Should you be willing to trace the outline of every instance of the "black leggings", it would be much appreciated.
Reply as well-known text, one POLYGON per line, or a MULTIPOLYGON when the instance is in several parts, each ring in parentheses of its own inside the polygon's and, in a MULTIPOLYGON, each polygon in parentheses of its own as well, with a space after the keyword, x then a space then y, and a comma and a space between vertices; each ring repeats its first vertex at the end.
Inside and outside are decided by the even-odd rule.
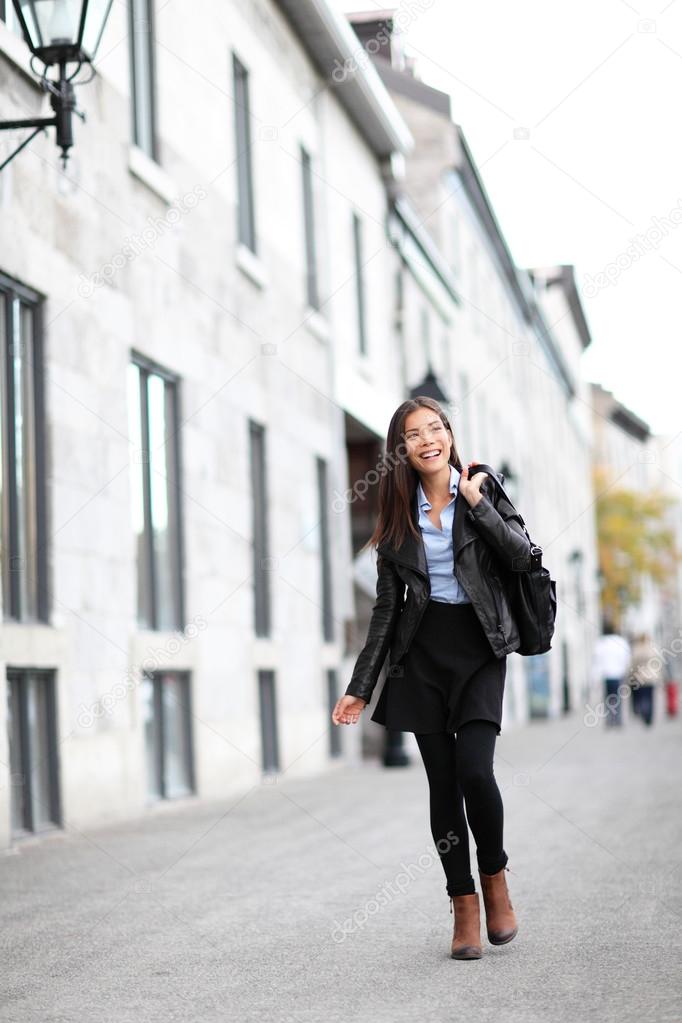
POLYGON ((503 848, 503 802, 494 776, 493 758, 498 726, 491 721, 477 719, 466 722, 455 735, 446 732, 415 735, 426 771, 430 790, 430 820, 432 835, 446 875, 446 889, 449 896, 475 893, 476 889, 471 871, 467 817, 476 843, 478 868, 485 874, 495 874, 506 865, 508 857, 503 848))

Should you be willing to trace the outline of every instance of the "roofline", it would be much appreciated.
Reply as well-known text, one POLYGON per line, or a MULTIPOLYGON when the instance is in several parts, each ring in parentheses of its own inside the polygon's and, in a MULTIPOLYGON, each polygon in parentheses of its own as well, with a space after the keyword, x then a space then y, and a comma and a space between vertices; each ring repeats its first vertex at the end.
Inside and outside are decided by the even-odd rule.
POLYGON ((406 69, 396 68, 384 57, 377 53, 371 57, 381 78, 389 89, 415 101, 450 119, 451 119, 451 99, 449 95, 417 78, 406 69))
POLYGON ((371 21, 392 21, 398 9, 397 7, 368 10, 364 7, 356 11, 348 11, 344 12, 346 19, 352 22, 356 21, 360 23, 371 21))
POLYGON ((322 78, 344 107, 367 143, 378 158, 384 159, 395 153, 406 154, 414 147, 414 140, 407 125, 401 116, 368 55, 347 19, 331 5, 330 0, 276 0, 277 5, 286 17, 322 78))
MULTIPOLYGON (((396 196, 391 208, 400 221, 404 229, 414 240, 429 269, 438 280, 452 302, 461 306, 461 300, 455 282, 454 276, 449 266, 427 230, 420 221, 417 213, 409 199, 405 194, 396 196)), ((396 237, 391 237, 405 259, 405 254, 402 250, 402 244, 400 239, 396 237)), ((447 310, 442 309, 442 315, 449 320, 447 310)))
POLYGON ((474 159, 461 126, 451 119, 451 98, 448 94, 415 78, 409 71, 393 68, 385 58, 375 54, 372 59, 383 80, 390 89, 432 110, 447 119, 456 136, 464 158, 461 165, 452 169, 460 175, 467 194, 499 258, 510 286, 528 323, 533 319, 528 306, 528 298, 519 282, 518 271, 494 213, 491 201, 476 168, 474 159))
MULTIPOLYGON (((575 382, 562 354, 555 342, 536 300, 533 283, 528 271, 520 270, 514 262, 484 185, 480 177, 472 154, 460 125, 452 121, 449 95, 418 80, 408 71, 393 68, 388 61, 376 55, 370 59, 390 88, 409 97, 441 114, 455 131, 462 155, 460 163, 451 169, 460 176, 466 193, 475 210, 480 222, 489 238, 523 317, 533 330, 569 395, 574 396, 576 392, 575 382)), ((393 208, 400 214, 396 201, 393 208)), ((405 226, 410 228, 409 215, 405 226)))
POLYGON ((548 288, 559 284, 564 290, 570 310, 584 350, 592 343, 592 336, 585 315, 583 306, 577 289, 574 266, 569 263, 550 267, 529 268, 528 271, 533 279, 542 279, 548 288))
POLYGON ((652 436, 651 428, 648 423, 621 402, 608 390, 598 383, 593 382, 590 387, 610 399, 610 407, 607 412, 608 419, 618 427, 639 441, 643 441, 652 436))

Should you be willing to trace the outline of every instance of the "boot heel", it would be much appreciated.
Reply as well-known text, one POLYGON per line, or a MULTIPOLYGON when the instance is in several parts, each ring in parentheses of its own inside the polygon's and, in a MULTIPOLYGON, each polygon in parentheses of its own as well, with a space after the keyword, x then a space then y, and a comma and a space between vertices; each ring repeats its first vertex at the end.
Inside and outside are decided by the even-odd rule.
POLYGON ((451 897, 450 912, 454 912, 454 930, 451 947, 451 958, 461 960, 478 959, 482 958, 482 951, 480 935, 480 909, 479 896, 477 892, 472 894, 451 897))
POLYGON ((486 916, 486 925, 488 940, 494 945, 504 944, 512 940, 518 933, 518 926, 507 886, 505 872, 508 868, 504 867, 494 875, 483 874, 479 868, 479 874, 486 916))

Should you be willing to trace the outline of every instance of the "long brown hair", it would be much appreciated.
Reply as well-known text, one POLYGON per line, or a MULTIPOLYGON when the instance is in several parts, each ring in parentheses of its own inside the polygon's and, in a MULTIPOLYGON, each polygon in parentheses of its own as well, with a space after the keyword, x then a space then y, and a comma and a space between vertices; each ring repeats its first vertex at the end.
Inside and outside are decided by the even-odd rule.
POLYGON ((407 460, 404 427, 406 416, 420 408, 429 408, 439 416, 453 442, 448 462, 461 472, 463 467, 457 449, 453 432, 447 416, 437 401, 427 396, 418 396, 403 402, 395 411, 388 427, 385 451, 380 464, 380 476, 378 496, 378 518, 374 531, 361 550, 371 545, 377 546, 386 541, 397 547, 401 546, 409 531, 418 540, 420 535, 412 517, 412 502, 419 480, 419 474, 407 460))

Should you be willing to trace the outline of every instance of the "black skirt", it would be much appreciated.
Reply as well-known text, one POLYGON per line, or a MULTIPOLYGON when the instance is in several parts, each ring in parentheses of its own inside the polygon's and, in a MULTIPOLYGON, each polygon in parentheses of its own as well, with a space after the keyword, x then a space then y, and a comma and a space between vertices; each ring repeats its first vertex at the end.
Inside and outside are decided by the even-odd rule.
POLYGON ((391 729, 416 733, 455 732, 467 721, 475 719, 489 720, 497 724, 497 735, 501 732, 502 707, 506 673, 506 655, 501 658, 496 657, 471 602, 460 604, 429 600, 405 658, 389 673, 370 719, 391 729))

